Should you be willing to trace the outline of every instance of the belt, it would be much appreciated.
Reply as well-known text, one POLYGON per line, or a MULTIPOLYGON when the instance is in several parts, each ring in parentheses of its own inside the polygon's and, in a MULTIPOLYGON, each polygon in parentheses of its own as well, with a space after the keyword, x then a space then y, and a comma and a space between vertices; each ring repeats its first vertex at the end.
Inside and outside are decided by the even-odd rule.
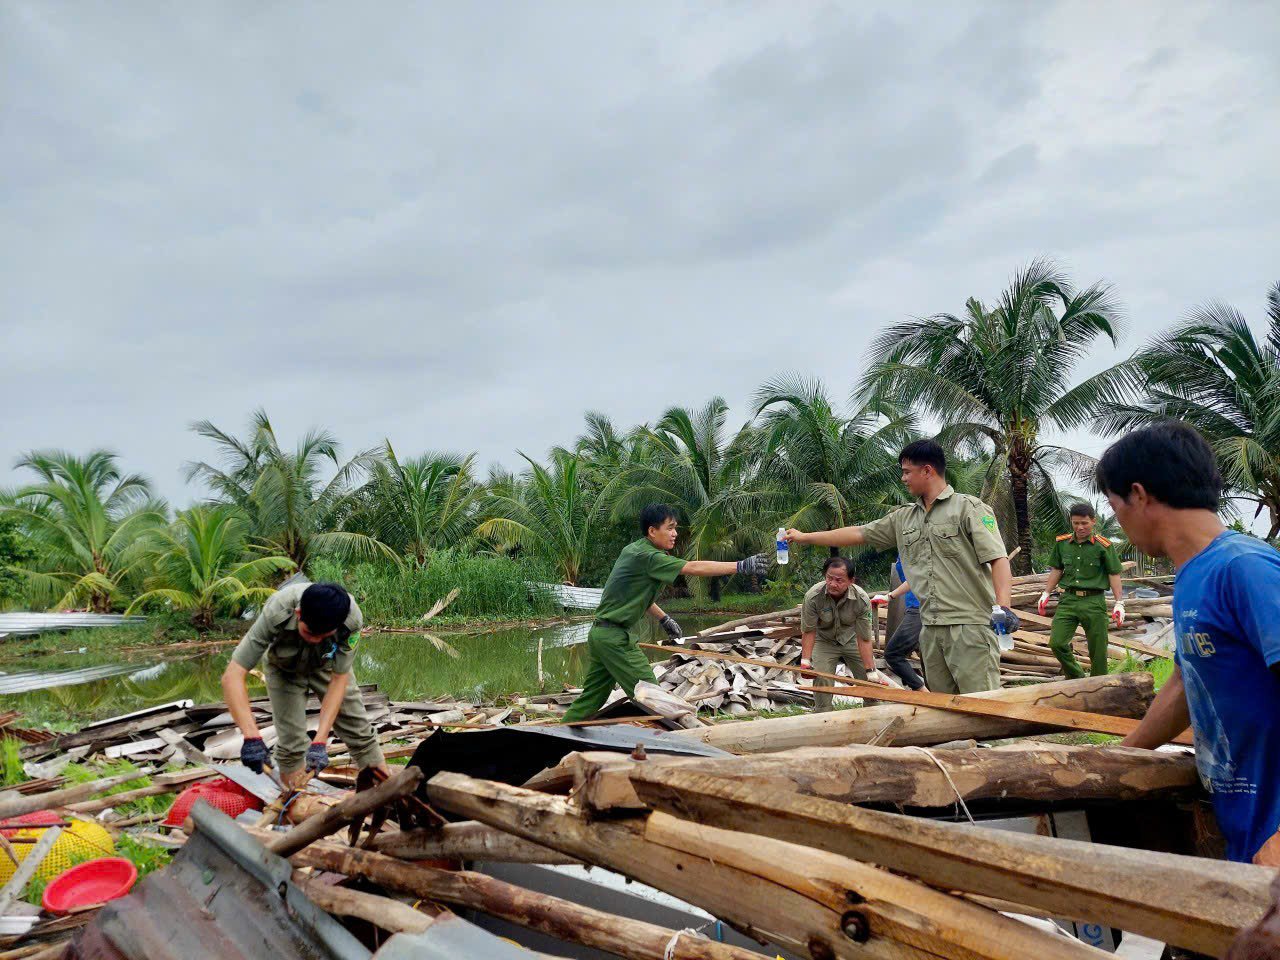
POLYGON ((1104 591, 1101 589, 1070 589, 1067 592, 1078 597, 1085 597, 1102 594, 1104 591))
POLYGON ((600 625, 606 627, 610 627, 623 630, 625 632, 629 632, 627 627, 613 621, 598 618, 593 621, 593 625, 600 625))

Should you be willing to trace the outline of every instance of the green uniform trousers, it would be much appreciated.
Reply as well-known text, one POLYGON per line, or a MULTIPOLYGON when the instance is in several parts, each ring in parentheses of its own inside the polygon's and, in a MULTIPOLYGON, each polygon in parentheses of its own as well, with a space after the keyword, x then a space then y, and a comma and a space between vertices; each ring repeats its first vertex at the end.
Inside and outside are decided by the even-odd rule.
MULTIPOLYGON (((277 740, 274 750, 276 764, 281 775, 287 776, 300 770, 311 740, 306 713, 307 700, 313 695, 323 700, 333 673, 330 669, 300 673, 281 671, 267 664, 264 673, 277 740)), ((384 763, 382 750, 366 715, 357 680, 352 673, 332 730, 347 747, 357 767, 362 768, 384 763)))
MULTIPOLYGON (((858 650, 856 638, 844 643, 816 638, 811 657, 813 668, 818 671, 832 673, 840 662, 844 662, 855 679, 866 680, 866 670, 858 650)), ((815 712, 829 711, 832 707, 833 694, 814 693, 815 705, 815 712)), ((828 686, 839 685, 835 682, 821 678, 815 678, 813 685, 828 686)))
POLYGON ((569 708, 562 720, 568 722, 587 719, 602 707, 610 695, 615 684, 619 685, 628 696, 632 695, 636 683, 640 681, 658 682, 646 656, 631 640, 627 631, 620 627, 595 623, 590 630, 587 642, 589 661, 582 692, 569 708))
POLYGON ((1105 594, 1098 592, 1081 597, 1069 591, 1063 591, 1052 622, 1050 644, 1052 651, 1062 665, 1065 676, 1069 679, 1084 678, 1086 674, 1074 655, 1072 643, 1077 627, 1083 627, 1088 645, 1092 676, 1102 676, 1108 673, 1107 651, 1108 643, 1108 614, 1105 594))
POLYGON ((988 624, 926 625, 921 626, 920 649, 926 684, 931 692, 949 694, 965 694, 1000 688, 999 651, 995 633, 988 624))

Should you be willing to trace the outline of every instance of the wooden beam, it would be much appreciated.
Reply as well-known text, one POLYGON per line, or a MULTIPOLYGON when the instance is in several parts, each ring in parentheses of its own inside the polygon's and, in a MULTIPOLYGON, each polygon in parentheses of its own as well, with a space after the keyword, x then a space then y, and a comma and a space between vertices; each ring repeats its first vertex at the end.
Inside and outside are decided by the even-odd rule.
POLYGON ((372 789, 351 795, 335 805, 315 814, 286 833, 277 836, 267 844, 267 849, 280 856, 289 856, 316 840, 336 832, 354 820, 413 792, 422 780, 424 772, 418 767, 408 766, 372 789))
POLYGON ((728 778, 737 783, 854 804, 885 803, 919 807, 949 807, 958 800, 1003 799, 1066 802, 1101 799, 1126 800, 1173 791, 1197 791, 1200 783, 1193 755, 1118 747, 1052 746, 1031 743, 996 749, 953 749, 930 751, 923 748, 856 745, 834 748, 802 748, 785 752, 727 759, 651 757, 637 762, 622 754, 595 751, 569 755, 575 774, 574 799, 593 814, 609 810, 646 808, 630 783, 631 774, 649 765, 728 778))
MULTIPOLYGON (((1136 729, 1139 721, 1052 707, 1003 702, 963 695, 953 695, 896 688, 827 672, 711 651, 695 651, 698 657, 787 671, 806 677, 827 679, 842 684, 838 687, 814 685, 811 689, 818 692, 857 696, 867 699, 923 706, 986 717, 1021 720, 1050 728, 1103 733, 1124 736, 1136 729)), ((1189 745, 1193 742, 1188 731, 1174 741, 1189 745)), ((664 645, 640 643, 640 648, 667 649, 664 645)))
POLYGON ((149 786, 123 792, 86 801, 65 805, 65 809, 79 813, 94 813, 141 798, 178 792, 193 782, 219 776, 217 769, 202 768, 194 771, 181 771, 185 776, 171 776, 163 782, 156 782, 149 786))
POLYGON ((802 796, 653 765, 635 770, 631 779, 640 797, 655 807, 704 824, 750 832, 776 840, 811 845, 863 861, 884 865, 932 884, 1044 909, 1055 916, 1110 925, 1220 957, 1238 931, 1256 921, 1269 905, 1268 888, 1278 871, 1266 868, 945 823, 862 809, 823 799, 802 796))
POLYGON ((41 794, 25 795, 13 794, 0 797, 0 820, 37 811, 57 808, 93 797, 116 786, 149 776, 152 771, 147 768, 104 778, 41 794))
POLYGON ((439 773, 427 785, 434 805, 484 822, 651 885, 697 905, 753 937, 805 956, 835 958, 952 958, 968 960, 1055 960, 1101 958, 1103 954, 1077 941, 1050 935, 993 911, 884 870, 805 847, 758 837, 745 844, 740 834, 687 824, 659 814, 614 821, 583 821, 563 799, 452 773, 439 773))
MULTIPOLYGON (((982 739, 1010 737, 1045 731, 1045 726, 1024 720, 963 714, 915 705, 895 705, 724 723, 694 730, 673 731, 671 735, 690 737, 738 754, 780 751, 802 746, 837 746, 866 742, 896 716, 906 720, 895 741, 898 745, 932 745, 959 739, 982 739)), ((1154 696, 1154 680, 1149 673, 1131 673, 1014 687, 969 696, 985 700, 1038 705, 1118 716, 1142 717, 1154 696)))
POLYGON ((440 829, 422 829, 380 834, 374 839, 372 849, 383 854, 409 860, 434 859, 550 864, 574 864, 579 862, 572 858, 481 823, 467 821, 446 824, 440 829))
POLYGON ((764 960, 760 954, 744 948, 680 934, 670 928, 618 916, 469 871, 450 871, 406 862, 385 855, 330 843, 318 843, 292 856, 292 863, 370 879, 390 890, 482 912, 559 939, 609 952, 633 960, 764 960))
POLYGON ((398 933, 422 933, 431 926, 434 918, 402 902, 385 897, 324 883, 295 871, 293 881, 315 905, 330 914, 361 919, 387 931, 398 933))

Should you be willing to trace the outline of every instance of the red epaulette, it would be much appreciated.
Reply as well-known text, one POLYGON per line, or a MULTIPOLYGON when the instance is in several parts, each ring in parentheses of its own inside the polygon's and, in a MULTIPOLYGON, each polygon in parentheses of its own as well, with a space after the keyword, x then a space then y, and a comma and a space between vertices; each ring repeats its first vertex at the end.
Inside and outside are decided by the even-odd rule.
POLYGON ((1073 534, 1069 533, 1068 534, 1064 534, 1057 537, 1056 540, 1060 542, 1072 539, 1073 534))
POLYGON ((1095 534, 1094 539, 1101 545, 1106 549, 1112 545, 1111 541, 1101 535, 1095 534))

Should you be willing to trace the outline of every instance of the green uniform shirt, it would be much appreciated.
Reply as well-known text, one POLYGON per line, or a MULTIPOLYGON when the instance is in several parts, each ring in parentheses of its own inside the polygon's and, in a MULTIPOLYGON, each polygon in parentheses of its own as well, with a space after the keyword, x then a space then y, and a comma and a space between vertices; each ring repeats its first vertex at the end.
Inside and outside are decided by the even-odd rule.
POLYGON ((298 675, 331 667, 334 674, 350 674, 354 657, 353 646, 363 624, 361 612, 353 597, 344 626, 332 637, 315 644, 306 642, 297 631, 297 609, 303 592, 310 584, 301 583, 283 587, 266 601, 257 619, 234 650, 232 660, 247 670, 253 669, 265 654, 271 667, 298 675))
POLYGON ((1096 534, 1086 541, 1078 542, 1072 533, 1057 538, 1053 546, 1049 562, 1050 567, 1064 571, 1058 585, 1065 590, 1106 590, 1109 585, 1109 575, 1120 574, 1121 562, 1114 546, 1109 540, 1096 534))
POLYGON ((661 551, 646 538, 640 538, 625 547, 620 554, 605 584, 595 619, 611 622, 628 630, 638 622, 655 600, 662 587, 673 582, 680 574, 686 561, 661 551))
POLYGON ((995 599, 988 563, 1007 554, 992 508, 976 497, 956 493, 948 484, 926 513, 922 500, 896 510, 885 517, 861 527, 866 543, 879 550, 898 549, 908 582, 920 601, 921 625, 930 626, 989 623, 995 599))
POLYGON ((816 584, 806 592, 801 611, 801 632, 816 632, 817 639, 844 644, 855 637, 866 640, 872 639, 871 603, 868 595, 855 584, 851 584, 845 595, 839 598, 830 597, 824 581, 816 584))

